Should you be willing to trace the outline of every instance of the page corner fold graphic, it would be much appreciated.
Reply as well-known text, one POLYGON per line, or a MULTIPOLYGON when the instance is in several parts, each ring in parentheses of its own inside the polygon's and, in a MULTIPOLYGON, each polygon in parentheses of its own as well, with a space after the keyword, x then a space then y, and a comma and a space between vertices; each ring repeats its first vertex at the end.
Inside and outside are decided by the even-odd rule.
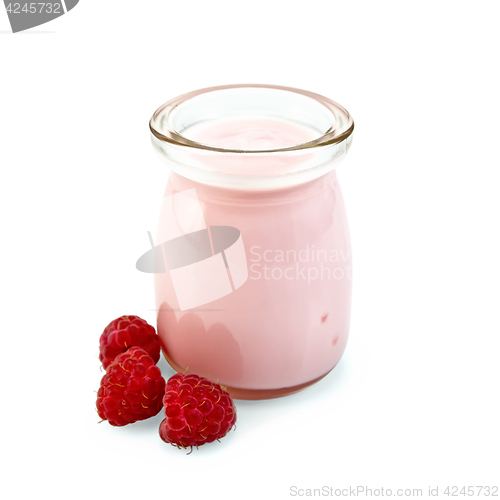
POLYGON ((161 209, 161 222, 157 246, 151 242, 153 248, 138 259, 136 266, 139 271, 145 272, 162 273, 169 272, 171 280, 181 311, 188 310, 214 301, 231 293, 243 285, 249 277, 245 251, 240 231, 232 226, 206 226, 202 207, 194 188, 164 196, 161 209))

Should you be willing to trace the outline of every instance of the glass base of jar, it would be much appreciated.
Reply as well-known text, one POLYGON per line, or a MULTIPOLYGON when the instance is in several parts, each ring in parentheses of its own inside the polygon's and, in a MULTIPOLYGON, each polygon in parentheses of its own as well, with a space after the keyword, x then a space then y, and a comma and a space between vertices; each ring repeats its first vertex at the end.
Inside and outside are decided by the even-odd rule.
MULTIPOLYGON (((302 384, 291 387, 287 387, 275 389, 248 389, 223 386, 233 399, 242 400, 262 400, 273 399, 294 394, 303 390, 319 381, 329 374, 331 370, 317 378, 302 384)), ((190 373, 174 362, 162 348, 163 355, 171 367, 178 373, 190 373)))

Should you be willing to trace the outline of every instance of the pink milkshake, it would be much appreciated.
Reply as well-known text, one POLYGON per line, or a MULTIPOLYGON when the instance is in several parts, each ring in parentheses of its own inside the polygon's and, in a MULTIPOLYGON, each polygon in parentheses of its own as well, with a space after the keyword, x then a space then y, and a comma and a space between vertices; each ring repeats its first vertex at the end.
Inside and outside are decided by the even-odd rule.
POLYGON ((164 268, 155 274, 155 287, 158 331, 166 358, 176 370, 201 375, 226 386, 233 397, 244 399, 265 399, 293 393, 321 379, 337 364, 345 348, 349 330, 351 290, 351 250, 344 204, 334 168, 347 152, 352 136, 353 123, 347 112, 334 102, 312 93, 282 87, 241 85, 207 89, 182 96, 161 107, 150 120, 154 146, 171 168, 155 242, 161 246, 164 268))

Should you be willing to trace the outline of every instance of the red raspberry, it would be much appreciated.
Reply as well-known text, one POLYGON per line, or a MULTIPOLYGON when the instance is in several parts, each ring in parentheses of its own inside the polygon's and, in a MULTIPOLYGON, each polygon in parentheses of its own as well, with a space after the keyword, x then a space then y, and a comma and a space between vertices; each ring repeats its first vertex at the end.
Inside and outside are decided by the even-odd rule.
POLYGON ((236 409, 232 400, 228 393, 219 385, 193 374, 185 375, 178 373, 170 378, 167 383, 163 400, 166 417, 160 425, 159 432, 162 440, 173 445, 184 448, 202 445, 224 437, 236 422, 236 409))
POLYGON ((121 316, 110 323, 104 330, 100 338, 100 353, 99 358, 106 369, 113 360, 120 354, 126 351, 131 347, 138 346, 143 348, 152 358, 155 364, 159 361, 160 355, 160 342, 153 326, 149 325, 146 321, 136 316, 121 316))
POLYGON ((162 408, 162 395, 164 395, 165 383, 160 370, 145 350, 139 347, 133 347, 119 355, 109 366, 107 372, 101 381, 96 404, 99 416, 114 426, 122 426, 157 415, 162 408))

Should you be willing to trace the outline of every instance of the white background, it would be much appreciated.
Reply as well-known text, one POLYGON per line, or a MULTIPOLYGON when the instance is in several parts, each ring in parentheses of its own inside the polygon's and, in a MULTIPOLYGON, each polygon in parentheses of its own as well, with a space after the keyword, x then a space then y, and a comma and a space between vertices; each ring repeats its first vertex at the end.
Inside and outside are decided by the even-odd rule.
MULTIPOLYGON (((2 349, 1 374, 3 480, 4 498, 152 498, 290 498, 291 488, 350 487, 419 488, 472 485, 499 485, 500 212, 499 135, 500 102, 498 1, 251 1, 82 1, 70 13, 48 24, 12 36, 5 11, 0 12, 0 105, 2 349), (123 314, 136 314, 155 324, 152 278, 135 270, 135 261, 149 246, 146 231, 155 229, 167 172, 151 148, 147 120, 161 103, 184 92, 213 85, 251 82, 295 86, 325 95, 346 106, 356 123, 354 145, 338 173, 345 197, 351 229, 354 260, 354 288, 351 337, 340 365, 316 386, 288 398, 259 402, 237 401, 238 427, 219 443, 201 447, 190 455, 163 443, 156 434, 162 416, 121 429, 100 423, 94 407, 101 374, 97 357, 99 335, 110 320, 123 314)), ((162 361, 164 377, 173 371, 162 361)))

